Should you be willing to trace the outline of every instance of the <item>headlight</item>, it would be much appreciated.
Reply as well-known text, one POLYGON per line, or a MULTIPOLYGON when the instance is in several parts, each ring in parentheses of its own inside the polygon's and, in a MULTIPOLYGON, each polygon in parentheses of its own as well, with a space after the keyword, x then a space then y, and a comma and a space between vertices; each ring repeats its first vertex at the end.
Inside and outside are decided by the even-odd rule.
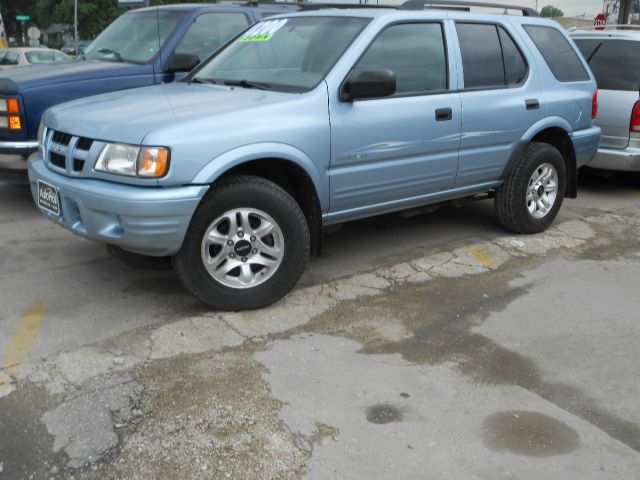
POLYGON ((0 112, 4 112, 8 113, 19 114, 20 112, 20 107, 19 102, 17 98, 8 98, 4 99, 0 99, 0 112))
POLYGON ((161 147, 141 147, 122 144, 106 144, 100 154, 95 166, 95 170, 124 175, 157 178, 164 176, 168 170, 169 162, 169 153, 168 149, 161 147))

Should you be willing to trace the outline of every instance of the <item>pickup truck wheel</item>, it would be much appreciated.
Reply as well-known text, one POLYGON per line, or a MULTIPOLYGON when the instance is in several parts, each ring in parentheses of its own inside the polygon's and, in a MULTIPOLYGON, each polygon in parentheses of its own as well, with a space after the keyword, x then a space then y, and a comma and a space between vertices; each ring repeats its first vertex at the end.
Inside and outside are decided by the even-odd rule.
POLYGON ((213 187, 198 208, 191 222, 181 250, 173 258, 174 268, 182 284, 196 296, 211 307, 221 310, 239 310, 259 308, 271 304, 283 296, 297 283, 307 263, 310 247, 310 235, 306 220, 298 204, 288 193, 277 185, 260 177, 246 176, 234 176, 213 187))
POLYGON ((566 167, 563 157, 556 148, 548 144, 532 142, 526 148, 518 160, 515 168, 496 192, 494 203, 499 223, 505 228, 517 233, 537 233, 543 231, 553 222, 563 202, 566 182, 566 167))

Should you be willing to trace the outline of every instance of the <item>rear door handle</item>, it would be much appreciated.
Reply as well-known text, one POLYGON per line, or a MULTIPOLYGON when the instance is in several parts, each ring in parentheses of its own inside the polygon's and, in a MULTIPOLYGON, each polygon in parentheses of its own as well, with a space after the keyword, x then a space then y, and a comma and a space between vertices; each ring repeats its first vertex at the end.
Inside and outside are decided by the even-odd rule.
POLYGON ((436 121, 445 121, 452 120, 453 117, 451 108, 441 108, 435 110, 435 117, 436 121))
POLYGON ((527 110, 536 110, 540 108, 540 105, 538 100, 536 99, 529 99, 525 100, 527 110))

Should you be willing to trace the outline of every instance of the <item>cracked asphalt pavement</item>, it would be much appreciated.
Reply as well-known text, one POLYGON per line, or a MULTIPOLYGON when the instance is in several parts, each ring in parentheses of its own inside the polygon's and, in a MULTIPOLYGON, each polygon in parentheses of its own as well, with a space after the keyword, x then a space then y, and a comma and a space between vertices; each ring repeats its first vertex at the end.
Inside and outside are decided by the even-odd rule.
POLYGON ((640 479, 640 246, 640 177, 618 175, 608 179, 582 175, 578 200, 567 200, 555 224, 547 232, 532 236, 512 235, 498 228, 490 200, 443 208, 434 213, 407 212, 355 222, 326 234, 323 257, 313 259, 299 286, 279 303, 259 311, 222 313, 209 310, 181 288, 172 270, 137 270, 106 254, 104 248, 69 234, 40 216, 23 186, 0 186, 0 479, 400 479, 432 478, 447 479, 640 479))

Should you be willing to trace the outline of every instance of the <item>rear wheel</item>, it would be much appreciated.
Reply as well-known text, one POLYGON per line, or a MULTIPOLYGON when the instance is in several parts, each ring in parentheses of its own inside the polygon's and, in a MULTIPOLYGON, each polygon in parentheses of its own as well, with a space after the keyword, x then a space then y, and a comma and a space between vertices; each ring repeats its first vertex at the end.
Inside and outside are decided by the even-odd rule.
POLYGON ((174 267, 179 278, 185 287, 211 307, 222 310, 238 310, 258 308, 271 304, 286 294, 297 282, 305 268, 309 253, 310 238, 307 222, 299 206, 289 194, 274 183, 258 177, 246 176, 232 177, 213 187, 196 211, 181 249, 173 258, 174 267))
POLYGON ((497 189, 494 202, 499 222, 504 228, 519 233, 537 233, 543 231, 553 222, 563 202, 566 182, 566 167, 563 157, 556 148, 548 144, 531 142, 526 148, 520 157, 513 171, 505 180, 502 186, 497 189))

